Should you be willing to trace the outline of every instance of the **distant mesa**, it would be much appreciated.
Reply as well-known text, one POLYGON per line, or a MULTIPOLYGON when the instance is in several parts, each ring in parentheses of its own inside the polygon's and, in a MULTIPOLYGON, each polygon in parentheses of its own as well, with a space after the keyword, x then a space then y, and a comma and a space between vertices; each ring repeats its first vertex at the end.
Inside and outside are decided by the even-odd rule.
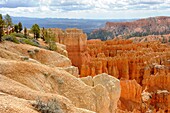
POLYGON ((170 32, 170 17, 161 16, 159 17, 152 17, 143 19, 135 20, 137 21, 127 22, 107 22, 104 28, 97 29, 90 33, 88 37, 90 39, 96 39, 98 38, 102 40, 112 39, 116 37, 121 36, 125 39, 127 39, 133 37, 140 37, 150 35, 158 35, 169 34, 170 32))

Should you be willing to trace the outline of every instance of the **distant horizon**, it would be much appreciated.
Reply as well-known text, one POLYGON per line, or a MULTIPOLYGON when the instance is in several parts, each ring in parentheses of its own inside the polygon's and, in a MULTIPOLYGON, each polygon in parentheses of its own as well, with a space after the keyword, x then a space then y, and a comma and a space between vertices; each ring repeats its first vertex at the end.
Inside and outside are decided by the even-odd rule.
MULTIPOLYGON (((135 18, 65 18, 67 17, 64 18, 60 17, 62 18, 58 17, 41 17, 43 18, 39 17, 33 17, 19 16, 13 16, 9 15, 13 18, 24 18, 37 19, 75 19, 80 20, 80 19, 84 20, 82 19, 87 20, 119 20, 117 19, 125 20, 130 19, 131 20, 135 20, 148 18, 161 17, 170 17, 170 16, 163 16, 165 15, 159 16, 151 16, 147 17, 135 18)), ((4 14, 3 16, 5 16, 4 14)))
POLYGON ((81 19, 75 18, 41 18, 25 17, 15 17, 11 16, 12 18, 13 24, 18 24, 20 22, 22 23, 24 27, 31 28, 33 24, 37 24, 41 27, 50 28, 59 28, 63 29, 70 28, 75 28, 82 29, 84 32, 89 33, 95 29, 101 28, 105 26, 106 22, 128 22, 133 21, 138 19, 83 19, 79 18, 81 19))

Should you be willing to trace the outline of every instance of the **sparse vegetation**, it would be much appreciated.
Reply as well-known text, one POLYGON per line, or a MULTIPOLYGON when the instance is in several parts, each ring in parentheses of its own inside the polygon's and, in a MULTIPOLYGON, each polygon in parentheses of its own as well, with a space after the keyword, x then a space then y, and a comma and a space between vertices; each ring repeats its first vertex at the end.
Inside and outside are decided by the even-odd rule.
POLYGON ((88 34, 88 39, 97 39, 106 40, 114 37, 114 34, 111 32, 104 30, 100 30, 96 31, 96 32, 92 34, 88 34))
POLYGON ((34 46, 41 47, 45 49, 46 49, 50 50, 55 51, 57 50, 57 46, 55 42, 55 35, 51 29, 47 29, 43 28, 41 34, 42 32, 42 34, 41 38, 48 44, 47 48, 46 46, 42 47, 39 43, 37 40, 40 36, 40 29, 38 24, 34 24, 31 29, 30 31, 34 34, 34 40, 31 36, 31 35, 29 36, 28 32, 29 32, 25 26, 24 29, 24 33, 21 33, 21 32, 23 28, 22 24, 20 21, 17 25, 16 23, 13 27, 15 28, 12 28, 12 20, 10 16, 11 15, 6 14, 5 17, 4 21, 3 18, 2 14, 0 14, 0 42, 4 40, 10 41, 18 44, 20 43, 27 44, 34 46), (3 33, 3 29, 4 25, 7 30, 5 34, 3 34, 4 32, 3 33), (8 29, 9 27, 11 31, 8 31, 8 29))
POLYGON ((53 33, 51 29, 45 29, 42 31, 45 42, 48 43, 52 41, 55 42, 56 38, 55 40, 55 34, 53 33))
POLYGON ((18 26, 19 33, 21 33, 22 29, 23 29, 21 21, 20 23, 19 21, 18 26))
POLYGON ((40 29, 38 24, 34 24, 31 29, 32 33, 34 34, 34 38, 37 39, 40 37, 40 29))
POLYGON ((2 42, 3 30, 4 21, 1 13, 0 16, 0 42, 2 42))
POLYGON ((49 42, 49 50, 56 51, 57 50, 57 46, 54 41, 50 41, 52 42, 49 42))
POLYGON ((5 24, 7 27, 12 26, 13 22, 12 24, 12 17, 11 19, 10 15, 6 14, 4 18, 5 22, 5 24))
POLYGON ((42 32, 42 39, 48 44, 48 48, 49 50, 56 51, 57 50, 57 46, 55 42, 56 39, 55 34, 56 33, 53 33, 51 29, 44 29, 43 27, 42 32))
POLYGON ((30 39, 22 38, 21 37, 20 42, 24 44, 28 44, 34 46, 40 47, 40 45, 37 40, 33 39, 30 39))
POLYGON ((162 43, 166 43, 167 42, 166 38, 162 35, 161 34, 162 39, 162 43))
POLYGON ((64 82, 62 78, 58 78, 57 81, 57 83, 61 85, 61 84, 65 83, 64 82))
POLYGON ((52 99, 47 102, 44 102, 38 98, 36 101, 37 102, 31 105, 38 111, 42 113, 64 113, 56 99, 52 99))
POLYGON ((14 28, 15 32, 18 33, 18 25, 16 24, 15 23, 14 28))
POLYGON ((10 35, 16 36, 14 37, 24 38, 24 35, 21 33, 13 33, 10 35))
POLYGON ((28 28, 24 27, 24 35, 26 39, 27 37, 27 29, 28 28))
POLYGON ((2 40, 5 40, 13 42, 19 44, 20 42, 19 41, 15 36, 11 35, 7 35, 3 36, 2 40))

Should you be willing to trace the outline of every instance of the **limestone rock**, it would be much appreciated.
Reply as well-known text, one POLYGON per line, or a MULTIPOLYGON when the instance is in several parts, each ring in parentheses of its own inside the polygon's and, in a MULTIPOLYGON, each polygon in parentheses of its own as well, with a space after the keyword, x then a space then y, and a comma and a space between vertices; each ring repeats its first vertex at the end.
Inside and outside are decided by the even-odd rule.
POLYGON ((76 108, 71 102, 70 100, 62 96, 57 94, 47 93, 39 91, 34 90, 26 86, 25 85, 11 79, 2 75, 0 75, 0 79, 2 80, 0 83, 1 88, 0 90, 4 93, 0 93, 1 102, 0 105, 0 111, 4 113, 16 113, 19 111, 22 113, 28 112, 39 113, 32 107, 31 103, 36 101, 38 97, 42 100, 47 101, 50 99, 54 99, 55 98, 58 102, 64 112, 79 113, 96 113, 88 110, 82 109, 80 109, 76 108), (5 87, 2 87, 3 86, 5 87))
POLYGON ((121 85, 121 95, 120 99, 121 103, 121 109, 127 109, 129 111, 134 111, 132 110, 136 109, 140 111, 141 111, 141 106, 142 102, 141 98, 142 88, 136 81, 137 80, 122 80, 120 81, 121 85))
MULTIPOLYGON (((67 104, 66 105, 70 106, 69 108, 73 110, 74 110, 73 113, 77 113, 75 111, 75 107, 79 108, 83 108, 92 111, 100 113, 106 112, 109 113, 113 113, 113 111, 111 111, 117 107, 114 103, 118 102, 117 97, 119 96, 120 88, 115 87, 120 85, 117 80, 116 80, 112 77, 108 75, 104 75, 103 78, 107 78, 103 80, 105 80, 102 84, 102 81, 97 81, 97 76, 94 81, 95 85, 96 86, 89 86, 84 83, 79 79, 75 77, 67 72, 63 70, 60 70, 56 68, 48 67, 50 66, 34 63, 30 63, 22 61, 5 60, 1 59, 0 60, 0 74, 2 75, 0 80, 0 90, 11 95, 25 99, 30 100, 30 99, 34 100, 38 96, 42 98, 43 99, 48 98, 52 98, 52 95, 59 100, 60 95, 64 98, 71 103, 73 103, 73 105, 67 104), (106 80, 110 80, 110 81, 107 87, 105 86, 106 80), (107 89, 107 88, 111 88, 112 89, 107 89)), ((63 103, 61 106, 65 107, 64 106, 63 103)), ((62 103, 62 98, 60 102, 62 103)), ((62 108, 65 109, 67 108, 62 108)))
POLYGON ((80 78, 85 84, 90 86, 94 86, 93 78, 90 76, 86 76, 88 77, 84 77, 80 78))
POLYGON ((71 61, 67 57, 56 52, 47 50, 32 46, 24 44, 17 44, 10 42, 4 42, 4 43, 0 45, 0 48, 5 52, 2 52, 0 56, 3 56, 0 58, 4 58, 3 57, 7 59, 22 60, 21 57, 24 56, 31 58, 38 61, 39 62, 43 64, 44 64, 55 67, 67 67, 72 65, 71 61), (8 53, 8 57, 7 55, 8 53))
POLYGON ((94 90, 96 93, 96 98, 97 104, 96 102, 97 106, 96 104, 97 112, 98 113, 113 113, 109 108, 113 106, 111 106, 112 102, 111 104, 111 99, 109 97, 109 93, 105 87, 101 84, 97 84, 94 86, 94 90))
POLYGON ((62 44, 56 42, 57 48, 56 52, 57 52, 67 57, 68 57, 68 52, 66 50, 66 46, 62 44))
POLYGON ((83 64, 89 60, 88 58, 89 56, 86 51, 86 46, 87 38, 86 34, 84 34, 82 30, 78 29, 71 28, 73 29, 66 29, 64 32, 58 31, 59 35, 58 34, 59 43, 66 45, 66 49, 68 52, 68 56, 71 60, 74 66, 79 67, 80 70, 82 64, 83 64))
POLYGON ((102 74, 100 74, 96 76, 93 78, 94 83, 94 87, 95 86, 99 84, 104 85, 102 86, 106 87, 107 91, 109 92, 110 102, 110 106, 109 106, 111 113, 114 113, 117 108, 117 103, 120 97, 121 90, 120 85, 120 84, 119 80, 115 78, 104 73, 102 74))
POLYGON ((79 76, 79 72, 78 67, 72 66, 68 67, 60 68, 61 70, 65 70, 66 71, 72 75, 78 78, 79 76))

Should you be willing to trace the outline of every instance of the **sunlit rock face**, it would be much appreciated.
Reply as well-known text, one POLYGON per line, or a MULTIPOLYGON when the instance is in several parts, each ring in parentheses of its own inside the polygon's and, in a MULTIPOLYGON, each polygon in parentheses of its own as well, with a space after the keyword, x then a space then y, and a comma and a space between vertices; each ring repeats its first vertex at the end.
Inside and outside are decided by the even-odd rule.
POLYGON ((170 62, 170 48, 168 44, 164 44, 159 41, 145 42, 133 42, 133 40, 123 40, 119 39, 103 41, 99 40, 100 39, 94 40, 88 40, 85 34, 81 30, 75 29, 68 29, 64 32, 65 38, 61 37, 60 42, 61 43, 65 44, 68 51, 68 55, 74 65, 78 67, 80 76, 84 82, 88 85, 94 85, 93 78, 94 77, 99 74, 106 73, 120 80, 121 92, 118 104, 118 107, 116 111, 117 113, 122 112, 135 112, 133 113, 147 112, 151 111, 154 112, 169 111, 169 101, 170 103, 169 94, 169 85, 170 62), (87 79, 83 78, 87 77, 87 79), (91 76, 91 77, 86 76, 91 76))
POLYGON ((85 62, 89 62, 89 57, 90 57, 88 53, 87 52, 87 36, 82 30, 74 28, 69 28, 71 29, 65 29, 67 30, 63 31, 60 29, 54 29, 54 31, 56 34, 56 38, 59 43, 66 45, 66 49, 68 52, 68 54, 69 60, 70 58, 74 66, 80 67, 79 68, 80 70, 81 66, 81 65, 87 63, 85 62))
MULTIPOLYGON (((96 38, 100 38, 102 40, 106 40, 115 38, 120 36, 125 39, 128 39, 132 37, 141 37, 149 35, 160 35, 169 34, 170 32, 170 28, 169 30, 170 24, 170 17, 161 16, 159 17, 154 17, 141 19, 130 22, 106 22, 105 27, 97 29, 90 33, 89 38, 91 39, 96 38)), ((148 40, 148 41, 153 39, 147 38, 148 40)), ((136 40, 141 41, 143 39, 139 40, 138 40, 139 38, 136 40)))

